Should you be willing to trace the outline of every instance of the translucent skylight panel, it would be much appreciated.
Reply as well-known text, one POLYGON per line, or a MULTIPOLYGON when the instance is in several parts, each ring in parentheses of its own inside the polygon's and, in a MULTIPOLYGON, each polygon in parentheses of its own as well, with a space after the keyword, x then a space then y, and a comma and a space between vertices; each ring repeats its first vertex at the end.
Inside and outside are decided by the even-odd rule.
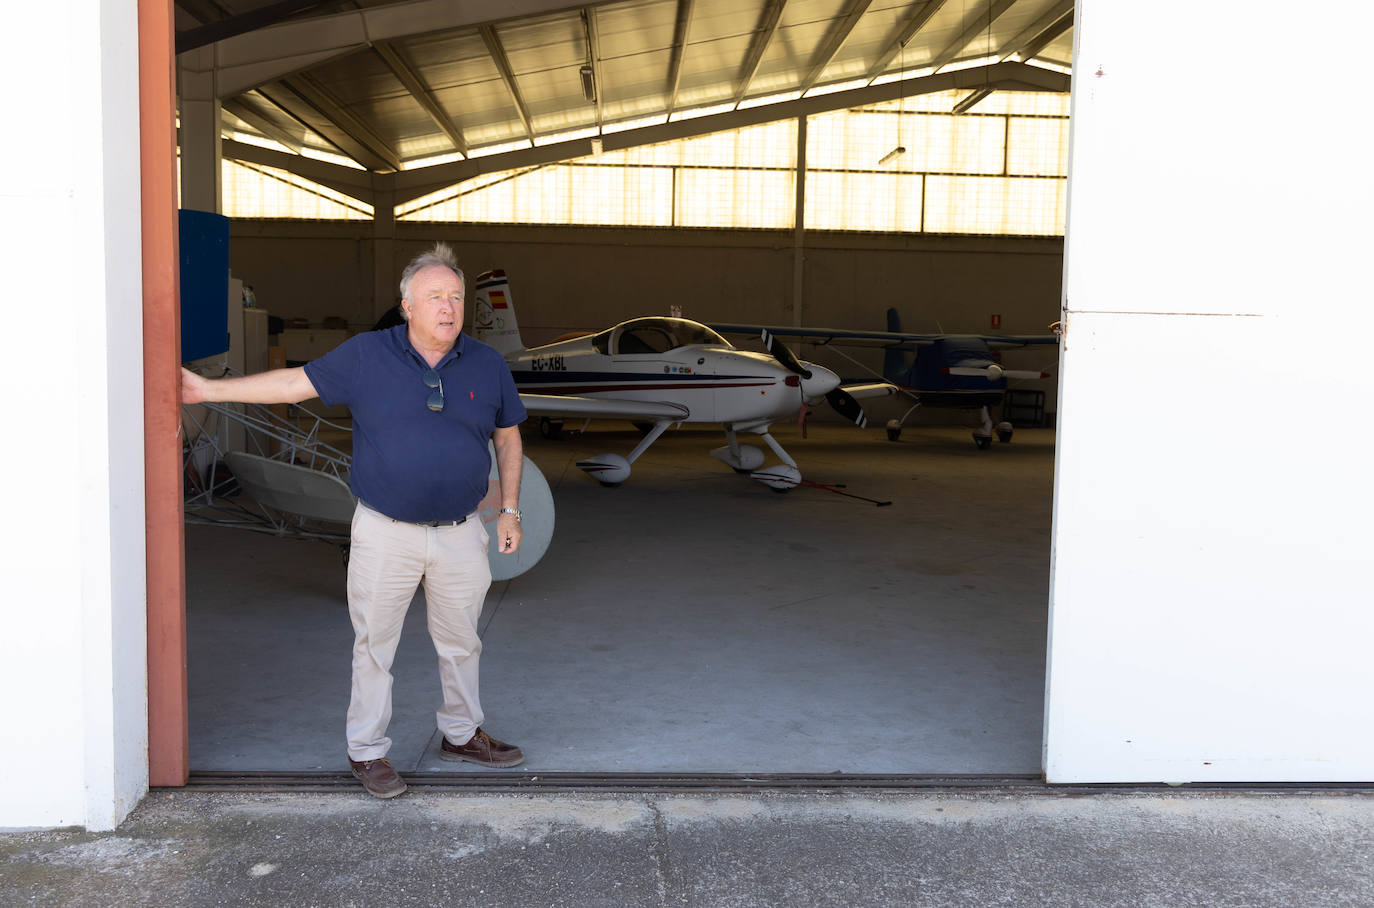
POLYGON ((809 229, 845 231, 919 232, 921 228, 923 183, 921 175, 901 173, 845 173, 812 171, 807 174, 806 195, 806 224, 809 229))
POLYGON ((1012 117, 1008 119, 1008 141, 1007 172, 1013 175, 1066 176, 1069 133, 1069 119, 1012 117))
POLYGON ((795 210, 793 173, 781 171, 720 170, 712 169, 683 169, 678 172, 675 221, 678 226, 726 228, 766 228, 783 229, 792 226, 795 210))
POLYGON ((284 218, 331 220, 373 220, 372 206, 280 169, 225 159, 221 164, 221 201, 223 212, 227 217, 284 218))

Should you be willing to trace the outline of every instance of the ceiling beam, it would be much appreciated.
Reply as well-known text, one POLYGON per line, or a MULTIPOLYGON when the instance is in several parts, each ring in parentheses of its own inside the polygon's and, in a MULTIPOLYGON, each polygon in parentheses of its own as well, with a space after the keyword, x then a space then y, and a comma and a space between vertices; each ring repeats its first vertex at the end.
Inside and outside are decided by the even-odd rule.
MULTIPOLYGON (((913 95, 952 90, 990 87, 1003 90, 1069 92, 1070 75, 1019 62, 1004 62, 810 97, 600 135, 604 151, 614 151, 748 126, 892 100, 913 95)), ((579 139, 404 171, 395 175, 397 205, 486 173, 560 162, 592 154, 590 139, 579 139)))
POLYGON ((592 67, 594 96, 593 101, 595 108, 594 115, 598 129, 602 121, 603 81, 600 60, 599 35, 596 10, 592 7, 582 10, 582 15, 588 48, 588 63, 592 67))
POLYGON ((212 45, 218 97, 225 98, 279 79, 319 63, 364 50, 373 43, 506 20, 586 7, 588 0, 501 0, 407 0, 399 2, 311 18, 287 21, 216 41, 212 45))
POLYGON ((685 54, 693 13, 694 0, 678 0, 676 22, 666 90, 667 104, 667 113, 670 117, 676 110, 682 65, 685 54))
POLYGON ((482 39, 512 98, 513 104, 529 140, 533 143, 534 131, 525 103, 520 92, 511 67, 502 45, 492 26, 483 24, 479 29, 482 39))
POLYGON ((945 4, 948 0, 917 0, 912 6, 911 13, 896 29, 886 48, 875 60, 865 75, 870 81, 886 72, 889 65, 924 26, 945 4))
POLYGON ((178 54, 225 39, 277 24, 303 12, 318 8, 338 5, 344 0, 281 0, 240 15, 233 16, 178 33, 175 38, 175 49, 178 54))
POLYGON ((302 142, 239 98, 222 101, 222 109, 255 128, 267 138, 289 148, 292 153, 299 154, 304 146, 302 142))
POLYGON ((252 163, 289 171, 303 178, 327 187, 366 204, 374 204, 374 197, 372 175, 364 171, 303 156, 287 153, 226 139, 221 142, 221 153, 224 158, 252 163))
POLYGON ((1017 54, 1022 61, 1032 59, 1074 25, 1074 0, 1064 0, 1006 45, 1000 59, 1005 60, 1017 54))
POLYGON ((301 111, 295 110, 285 100, 283 95, 289 96, 299 104, 304 105, 303 101, 290 94, 290 89, 283 83, 277 83, 275 87, 266 87, 255 89, 251 92, 298 124, 304 131, 316 136, 325 144, 341 156, 351 158, 350 152, 329 136, 320 131, 305 117, 301 111))
MULTIPOLYGON (((938 54, 929 64, 936 73, 957 58, 961 52, 983 34, 990 36, 993 23, 1015 4, 1017 0, 988 0, 985 4, 968 17, 966 28, 938 54)), ((984 57, 995 52, 989 48, 984 57)))
POLYGON ((174 0, 174 6, 188 14, 202 24, 220 21, 229 18, 232 14, 221 5, 213 0, 174 0))
MULTIPOLYGON (((997 54, 998 62, 1005 61, 1017 55, 1023 62, 1032 59, 1047 45, 1072 26, 1075 0, 1062 0, 1015 37, 1000 48, 997 54)), ((994 92, 991 88, 984 87, 971 93, 955 105, 952 112, 956 114, 964 114, 994 92)))
POLYGON ((775 33, 787 0, 768 0, 762 13, 750 47, 740 71, 740 80, 732 101, 737 104, 744 98, 761 62, 762 57, 775 33))
POLYGON ((282 81, 286 86, 303 101, 308 104, 339 133, 330 140, 344 149, 349 156, 372 171, 399 171, 401 167, 399 155, 367 125, 345 109, 341 103, 313 78, 306 74, 299 74, 282 81))
POLYGON ((405 58, 400 50, 387 41, 380 41, 373 45, 373 49, 383 60, 393 74, 450 140, 456 151, 466 157, 468 153, 468 146, 461 132, 439 104, 431 89, 405 58))
POLYGON ((872 0, 850 0, 847 7, 836 20, 814 54, 812 64, 800 87, 804 93, 816 84, 860 19, 871 4, 872 0))

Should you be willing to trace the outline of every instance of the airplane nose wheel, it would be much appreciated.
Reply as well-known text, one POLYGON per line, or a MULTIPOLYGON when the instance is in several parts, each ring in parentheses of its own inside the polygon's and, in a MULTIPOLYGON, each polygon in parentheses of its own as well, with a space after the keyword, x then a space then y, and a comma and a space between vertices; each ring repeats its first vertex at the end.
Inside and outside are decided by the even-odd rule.
POLYGON ((899 440, 902 432, 902 425, 900 420, 889 420, 886 424, 886 432, 888 440, 895 442, 899 440))
POLYGON ((996 432, 999 442, 1004 443, 1010 443, 1013 436, 1013 425, 1005 421, 998 424, 996 428, 996 432))

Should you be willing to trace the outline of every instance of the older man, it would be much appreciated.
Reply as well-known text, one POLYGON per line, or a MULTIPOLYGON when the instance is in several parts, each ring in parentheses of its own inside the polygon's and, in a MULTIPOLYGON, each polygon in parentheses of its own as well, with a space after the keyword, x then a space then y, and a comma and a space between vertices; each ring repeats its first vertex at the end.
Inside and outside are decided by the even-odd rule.
POLYGON ((409 263, 400 280, 402 325, 358 335, 306 366, 211 381, 183 369, 182 401, 296 402, 318 396, 327 405, 347 404, 354 419, 351 489, 360 502, 353 517, 347 587, 350 614, 355 632, 347 738, 351 770, 371 795, 389 799, 407 788, 386 757, 392 742, 385 734, 391 715, 391 666, 405 616, 418 584, 424 582, 430 632, 438 657, 444 705, 437 713, 442 758, 495 767, 515 766, 524 760, 520 749, 486 735, 478 694, 479 618, 491 579, 487 558, 488 534, 474 512, 487 490, 490 465, 487 440, 494 442, 503 503, 496 526, 499 552, 516 552, 521 540, 519 497, 522 451, 518 426, 526 416, 509 370, 498 352, 462 333, 465 281, 449 247, 441 242, 409 263))

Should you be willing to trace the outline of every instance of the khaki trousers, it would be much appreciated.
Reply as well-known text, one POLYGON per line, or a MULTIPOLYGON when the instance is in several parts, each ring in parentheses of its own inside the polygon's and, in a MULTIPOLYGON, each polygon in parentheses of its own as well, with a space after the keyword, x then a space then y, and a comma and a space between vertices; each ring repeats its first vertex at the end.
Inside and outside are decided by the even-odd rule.
POLYGON ((438 658, 443 704, 436 714, 438 729, 455 744, 468 742, 483 719, 478 693, 478 669, 481 646, 477 626, 491 578, 487 554, 488 534, 475 513, 459 526, 425 527, 393 520, 360 503, 353 518, 348 573, 348 603, 355 636, 352 660, 352 686, 346 726, 349 758, 360 762, 385 757, 393 741, 385 735, 392 713, 392 664, 406 614, 419 582, 424 584, 429 630, 438 658))

